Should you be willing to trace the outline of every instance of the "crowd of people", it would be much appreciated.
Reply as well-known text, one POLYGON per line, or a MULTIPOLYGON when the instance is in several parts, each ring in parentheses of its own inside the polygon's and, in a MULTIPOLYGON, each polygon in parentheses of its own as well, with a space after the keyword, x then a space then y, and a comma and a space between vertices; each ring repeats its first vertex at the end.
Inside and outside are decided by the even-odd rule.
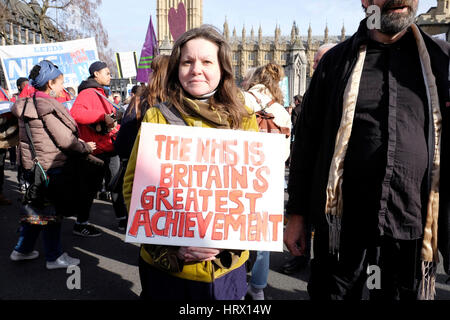
MULTIPOLYGON (((44 60, 34 67, 28 78, 18 79, 19 91, 11 113, 1 117, 1 131, 9 133, 0 140, 0 179, 2 184, 6 151, 17 146, 18 181, 24 192, 35 182, 30 174, 37 159, 49 177, 48 196, 56 212, 22 217, 19 239, 9 258, 14 261, 36 259, 39 254, 33 247, 42 230, 47 269, 57 269, 79 264, 80 260, 66 255, 61 244, 61 224, 64 217, 76 216, 73 234, 91 238, 101 235, 101 231, 89 223, 93 201, 105 182, 112 196, 113 208, 121 231, 126 228, 139 149, 141 123, 148 123, 249 131, 265 131, 284 135, 285 141, 278 149, 289 167, 288 195, 284 241, 293 257, 280 270, 291 275, 310 264, 308 291, 311 299, 362 299, 368 266, 379 265, 381 272, 381 287, 369 289, 371 299, 394 300, 434 299, 436 270, 441 252, 445 272, 450 275, 450 231, 447 127, 449 100, 449 43, 431 38, 414 23, 419 0, 362 0, 363 9, 376 4, 382 9, 381 28, 369 28, 365 18, 353 37, 338 45, 323 45, 317 52, 314 65, 315 72, 305 96, 294 96, 292 108, 286 108, 279 82, 284 76, 283 67, 273 62, 247 71, 244 81, 238 86, 232 69, 231 48, 221 33, 212 26, 204 26, 187 31, 176 40, 170 56, 157 56, 152 63, 153 73, 148 83, 134 87, 125 112, 118 123, 116 105, 121 102, 116 95, 111 102, 107 89, 111 80, 110 70, 104 62, 95 62, 89 67, 90 77, 80 84, 76 98, 70 111, 62 104, 76 95, 64 89, 64 76, 54 64, 44 60), (73 201, 65 190, 69 184, 79 199, 73 201)), ((194 247, 154 245, 141 245, 139 256, 139 272, 142 289, 141 298, 155 300, 241 300, 247 295, 255 300, 263 300, 269 272, 270 252, 194 247)), ((3 195, 0 183, 0 205, 9 205, 10 201, 3 195)))

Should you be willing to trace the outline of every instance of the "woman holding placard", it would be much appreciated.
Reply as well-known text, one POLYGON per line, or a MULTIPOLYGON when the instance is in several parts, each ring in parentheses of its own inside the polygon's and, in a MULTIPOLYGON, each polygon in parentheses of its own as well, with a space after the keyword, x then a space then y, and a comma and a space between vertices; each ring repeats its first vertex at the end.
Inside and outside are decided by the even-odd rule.
MULTIPOLYGON (((182 124, 196 127, 258 131, 256 118, 252 111, 244 106, 244 99, 235 83, 231 60, 231 48, 223 37, 213 26, 203 26, 184 33, 175 43, 169 64, 166 82, 168 103, 149 109, 142 122, 165 124, 174 124, 173 116, 180 118, 182 124), (171 117, 167 115, 166 109, 171 109, 171 117)), ((145 299, 160 300, 239 300, 245 296, 247 288, 245 263, 248 258, 248 251, 185 247, 176 247, 152 245, 142 245, 141 250, 139 268, 142 287, 141 297, 145 299)), ((124 195, 128 208, 130 205, 140 136, 138 134, 128 165, 124 180, 124 195)))

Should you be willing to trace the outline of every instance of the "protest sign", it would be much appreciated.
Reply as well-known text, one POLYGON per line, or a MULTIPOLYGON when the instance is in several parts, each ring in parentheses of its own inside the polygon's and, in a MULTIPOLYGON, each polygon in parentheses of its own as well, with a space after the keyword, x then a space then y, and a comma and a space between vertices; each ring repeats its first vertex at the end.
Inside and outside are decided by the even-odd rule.
POLYGON ((121 53, 116 53, 116 59, 119 76, 119 78, 133 78, 137 76, 137 63, 136 52, 119 52, 121 53))
POLYGON ((11 112, 11 107, 12 107, 14 103, 9 101, 0 101, 0 115, 11 112))
POLYGON ((142 123, 141 132, 126 238, 126 242, 181 246, 191 246, 230 249, 244 249, 282 252, 283 246, 284 168, 283 152, 278 149, 284 144, 285 135, 231 130, 225 130, 142 123))
POLYGON ((280 82, 279 85, 283 94, 284 100, 284 107, 288 107, 290 106, 290 102, 289 85, 289 79, 286 75, 280 82))
POLYGON ((94 62, 98 60, 98 55, 96 43, 94 38, 44 44, 28 45, 0 46, 0 56, 8 88, 10 92, 17 92, 16 80, 21 77, 29 78, 28 77, 32 68, 42 60, 48 60, 54 63, 64 73, 65 86, 77 88, 82 81, 89 77, 89 66, 94 62))
POLYGON ((73 99, 62 103, 67 109, 68 110, 70 111, 72 109, 73 105, 74 104, 76 99, 73 99))

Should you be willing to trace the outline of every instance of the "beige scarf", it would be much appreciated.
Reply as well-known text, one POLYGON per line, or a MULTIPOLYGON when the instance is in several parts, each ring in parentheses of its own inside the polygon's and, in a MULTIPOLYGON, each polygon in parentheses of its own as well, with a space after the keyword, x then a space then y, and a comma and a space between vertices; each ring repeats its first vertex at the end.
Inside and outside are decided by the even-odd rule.
POLYGON ((228 114, 222 110, 215 107, 208 102, 196 99, 197 100, 193 100, 188 98, 184 98, 184 103, 183 105, 186 112, 191 115, 198 117, 202 121, 208 122, 216 128, 223 129, 230 129, 230 124, 228 120, 228 114))
MULTIPOLYGON (((412 31, 417 43, 429 104, 432 110, 434 127, 434 157, 432 167, 431 191, 429 195, 427 210, 427 216, 424 231, 424 236, 421 254, 422 266, 422 279, 419 290, 419 299, 430 300, 435 298, 435 287, 436 267, 439 262, 437 239, 438 231, 440 160, 442 121, 435 77, 432 72, 430 58, 422 36, 417 26, 412 24, 412 31)), ((363 44, 360 48, 356 65, 350 77, 344 94, 342 119, 337 135, 334 154, 330 169, 326 194, 327 198, 325 212, 329 227, 329 245, 330 253, 339 254, 341 223, 343 211, 343 205, 342 190, 344 163, 352 130, 361 77, 365 60, 367 47, 363 44)))

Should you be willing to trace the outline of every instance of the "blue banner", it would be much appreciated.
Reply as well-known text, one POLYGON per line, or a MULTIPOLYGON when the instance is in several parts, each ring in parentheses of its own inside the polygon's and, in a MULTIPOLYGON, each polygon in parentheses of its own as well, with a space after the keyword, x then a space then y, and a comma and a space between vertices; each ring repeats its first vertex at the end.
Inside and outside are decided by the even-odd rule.
POLYGON ((64 75, 65 87, 72 87, 76 89, 82 81, 89 77, 89 66, 94 62, 98 60, 98 52, 94 38, 56 43, 33 45, 7 46, 0 47, 0 57, 2 61, 2 65, 10 93, 17 92, 16 80, 22 77, 28 78, 30 72, 34 66, 43 60, 48 60, 57 65, 64 75))

